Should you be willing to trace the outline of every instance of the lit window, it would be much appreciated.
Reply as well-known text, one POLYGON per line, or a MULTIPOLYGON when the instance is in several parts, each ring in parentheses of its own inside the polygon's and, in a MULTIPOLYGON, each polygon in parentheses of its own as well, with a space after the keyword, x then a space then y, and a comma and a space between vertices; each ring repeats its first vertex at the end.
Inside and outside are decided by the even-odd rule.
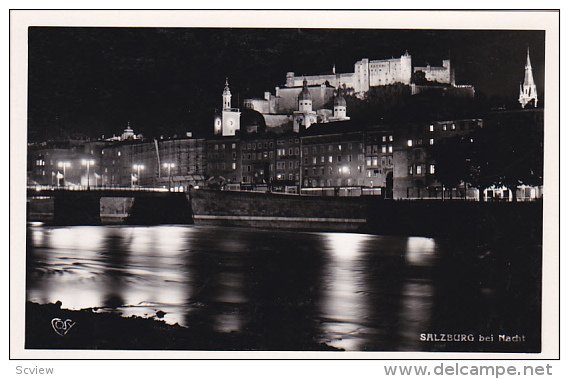
POLYGON ((444 131, 448 130, 447 129, 447 125, 445 124, 443 124, 442 129, 444 131))
POLYGON ((456 125, 453 123, 451 127, 452 130, 455 130, 456 129, 456 125))
POLYGON ((422 167, 421 165, 417 165, 416 168, 416 174, 420 175, 422 172, 422 167))
POLYGON ((434 131, 434 126, 432 123, 429 127, 429 131, 432 132, 434 131))
POLYGON ((430 145, 434 145, 434 139, 430 138, 432 139, 429 139, 429 143, 430 145))
POLYGON ((390 135, 389 137, 389 141, 393 141, 393 135, 390 135))
POLYGON ((388 152, 391 153, 393 152, 393 147, 394 146, 390 145, 388 147, 388 152))
POLYGON ((338 150, 341 151, 342 149, 342 145, 338 145, 338 150))
POLYGON ((413 175, 413 166, 408 166, 408 173, 409 175, 413 175))
POLYGON ((374 157, 372 162, 373 164, 373 166, 377 166, 378 161, 377 157, 374 157))
POLYGON ((386 153, 387 149, 387 146, 386 145, 382 145, 381 151, 383 152, 381 153, 386 153))
POLYGON ((383 142, 386 142, 387 137, 385 136, 383 136, 382 139, 383 142))
POLYGON ((413 142, 410 138, 407 142, 407 146, 411 147, 412 145, 413 147, 413 142))
POLYGON ((235 170, 236 168, 236 164, 234 161, 232 164, 232 169, 235 170))
POLYGON ((435 172, 435 166, 434 164, 430 164, 429 171, 430 174, 434 174, 435 172))
POLYGON ((330 156, 328 158, 329 163, 332 163, 333 162, 333 158, 334 157, 330 156))
POLYGON ((315 157, 312 158, 312 163, 315 164, 317 163, 317 158, 315 157))
POLYGON ((120 158, 121 155, 121 153, 119 150, 117 154, 120 158))

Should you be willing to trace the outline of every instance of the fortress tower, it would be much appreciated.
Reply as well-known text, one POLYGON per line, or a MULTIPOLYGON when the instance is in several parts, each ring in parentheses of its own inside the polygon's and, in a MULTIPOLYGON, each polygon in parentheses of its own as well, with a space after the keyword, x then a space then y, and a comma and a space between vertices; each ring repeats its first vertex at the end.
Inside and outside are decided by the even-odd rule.
POLYGON ((534 106, 532 107, 537 107, 538 100, 536 87, 533 76, 530 58, 529 52, 529 48, 528 46, 527 54, 527 58, 525 68, 524 84, 520 84, 520 91, 518 100, 524 109, 529 104, 534 106))

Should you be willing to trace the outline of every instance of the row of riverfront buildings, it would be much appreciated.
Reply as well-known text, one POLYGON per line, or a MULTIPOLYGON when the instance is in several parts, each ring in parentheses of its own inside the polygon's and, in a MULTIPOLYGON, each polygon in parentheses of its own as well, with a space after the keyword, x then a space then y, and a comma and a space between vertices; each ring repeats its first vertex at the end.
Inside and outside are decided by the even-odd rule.
MULTIPOLYGON (((147 139, 135 134, 129 125, 121 136, 93 141, 46 142, 29 146, 28 177, 29 185, 129 187, 162 187, 183 190, 189 188, 213 188, 227 190, 265 191, 328 196, 349 196, 372 195, 398 199, 457 197, 478 198, 478 189, 465 187, 445 188, 436 181, 437 164, 430 153, 433 145, 441 139, 468 134, 497 119, 508 117, 530 118, 537 128, 543 128, 543 110, 537 108, 497 113, 483 118, 440 120, 400 124, 387 124, 379 122, 361 122, 350 119, 344 95, 348 81, 357 79, 334 74, 345 82, 329 82, 333 77, 326 77, 327 84, 313 84, 324 78, 303 77, 301 88, 297 86, 298 78, 288 73, 287 88, 296 91, 295 106, 286 116, 288 127, 274 128, 266 116, 270 111, 270 96, 266 103, 253 104, 251 99, 245 100, 246 109, 233 108, 230 89, 227 80, 222 95, 222 111, 214 117, 213 134, 206 138, 194 138, 190 133, 184 138, 147 139), (333 109, 313 108, 331 103, 333 109), (253 108, 267 106, 264 114, 253 108)), ((530 102, 535 106, 537 99, 528 53, 525 82, 520 93, 520 102, 524 108, 530 102)), ((400 79, 409 74, 411 57, 405 53, 395 71, 400 79)), ((522 200, 541 196, 540 189, 520 186, 517 198, 522 200)), ((491 188, 484 192, 486 197, 511 197, 507 190, 491 188)), ((384 64, 364 62, 368 73, 386 69, 384 64)), ((454 82, 448 61, 446 73, 437 80, 454 82)), ((376 83, 391 83, 395 77, 389 76, 376 83)))

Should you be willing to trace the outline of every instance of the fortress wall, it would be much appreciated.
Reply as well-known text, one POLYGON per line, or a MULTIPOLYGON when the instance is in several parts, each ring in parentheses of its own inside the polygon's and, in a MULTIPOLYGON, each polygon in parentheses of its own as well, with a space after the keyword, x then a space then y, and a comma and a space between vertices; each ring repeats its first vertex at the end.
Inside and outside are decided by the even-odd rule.
POLYGON ((325 84, 328 80, 328 84, 336 88, 344 85, 347 87, 352 88, 354 84, 353 83, 353 73, 343 73, 341 74, 318 75, 306 76, 295 76, 293 80, 294 86, 301 87, 303 84, 303 80, 306 79, 308 85, 318 85, 325 84))
POLYGON ((428 66, 426 67, 415 67, 413 72, 422 71, 425 73, 425 78, 430 81, 435 81, 439 83, 451 84, 451 71, 450 67, 434 67, 428 66))
POLYGON ((291 116, 287 115, 275 114, 263 114, 267 128, 275 128, 280 127, 286 125, 292 121, 291 116))

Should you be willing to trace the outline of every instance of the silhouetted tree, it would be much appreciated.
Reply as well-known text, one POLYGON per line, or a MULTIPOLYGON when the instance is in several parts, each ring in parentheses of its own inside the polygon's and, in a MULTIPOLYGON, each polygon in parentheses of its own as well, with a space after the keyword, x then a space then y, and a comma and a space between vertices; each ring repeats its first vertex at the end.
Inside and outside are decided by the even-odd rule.
MULTIPOLYGON (((436 165, 435 176, 437 180, 447 188, 457 188, 461 182, 466 186, 471 170, 471 162, 472 146, 471 139, 466 136, 456 136, 454 137, 439 140, 432 148, 431 153, 436 165)), ((465 197, 466 195, 466 187, 465 189, 465 197)), ((444 190, 443 195, 444 200, 444 190)))
POLYGON ((492 178, 492 184, 508 188, 512 193, 512 200, 517 202, 517 188, 522 184, 534 186, 543 184, 543 126, 528 114, 524 113, 513 113, 511 117, 506 116, 489 123, 477 133, 477 143, 479 147, 477 153, 479 162, 485 161, 488 168, 486 176, 492 178))

